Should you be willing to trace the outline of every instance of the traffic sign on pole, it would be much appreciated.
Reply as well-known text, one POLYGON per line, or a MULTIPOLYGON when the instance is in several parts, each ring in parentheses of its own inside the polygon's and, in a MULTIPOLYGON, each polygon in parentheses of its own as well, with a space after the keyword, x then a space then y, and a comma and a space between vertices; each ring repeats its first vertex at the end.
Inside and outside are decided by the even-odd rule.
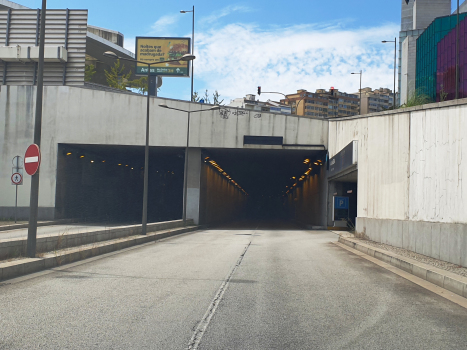
POLYGON ((14 173, 11 177, 12 184, 15 185, 22 185, 23 179, 22 175, 19 173, 14 173))
POLYGON ((39 168, 41 160, 41 157, 39 147, 35 144, 31 144, 28 148, 25 154, 24 161, 24 166, 27 173, 27 174, 32 175, 31 176, 35 174, 39 168))

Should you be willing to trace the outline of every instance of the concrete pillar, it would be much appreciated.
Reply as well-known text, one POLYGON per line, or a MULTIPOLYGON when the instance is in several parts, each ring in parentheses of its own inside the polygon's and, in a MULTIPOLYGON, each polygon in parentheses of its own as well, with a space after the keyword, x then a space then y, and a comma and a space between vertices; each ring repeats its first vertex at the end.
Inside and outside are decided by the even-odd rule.
POLYGON ((202 163, 201 154, 201 148, 190 148, 188 152, 188 166, 187 189, 187 219, 194 219, 195 224, 199 224, 200 214, 200 197, 201 175, 201 167, 202 163))

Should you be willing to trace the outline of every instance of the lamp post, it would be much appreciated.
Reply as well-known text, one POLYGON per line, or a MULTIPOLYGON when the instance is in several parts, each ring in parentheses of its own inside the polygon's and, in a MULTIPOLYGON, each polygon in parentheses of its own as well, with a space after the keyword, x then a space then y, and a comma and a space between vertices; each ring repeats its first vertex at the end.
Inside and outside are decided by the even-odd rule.
MULTIPOLYGON (((191 54, 194 55, 194 36, 195 16, 195 8, 193 4, 193 9, 190 11, 185 11, 183 10, 179 12, 182 13, 188 13, 192 12, 193 16, 192 21, 192 50, 191 54)), ((191 65, 191 99, 189 100, 193 101, 194 85, 194 63, 192 60, 191 65)))
POLYGON ((178 60, 171 60, 159 62, 155 62, 151 63, 120 57, 113 52, 109 51, 104 53, 104 56, 115 59, 120 59, 132 62, 136 62, 142 64, 147 65, 148 69, 147 79, 148 83, 147 104, 146 127, 146 135, 145 154, 144 177, 143 202, 142 225, 142 235, 146 235, 147 231, 147 212, 148 190, 148 174, 149 152, 149 127, 150 105, 149 85, 150 75, 151 66, 157 64, 162 64, 171 62, 186 61, 190 61, 196 58, 191 54, 186 54, 178 60))
POLYGON ((459 0, 457 0, 457 15, 456 34, 456 82, 455 89, 456 87, 455 94, 455 98, 458 99, 459 97, 459 0))
POLYGON ((350 73, 353 74, 359 74, 360 76, 360 90, 359 88, 360 94, 360 100, 359 111, 359 115, 361 115, 362 100, 361 96, 362 92, 362 71, 361 69, 359 73, 350 73))
POLYGON ((187 139, 185 153, 184 177, 184 184, 183 207, 183 211, 182 218, 185 225, 186 225, 187 203, 187 189, 188 167, 188 159, 189 143, 190 121, 190 117, 191 113, 207 111, 215 110, 219 110, 221 106, 215 106, 207 109, 201 110, 189 111, 181 109, 170 107, 165 104, 159 104, 159 107, 167 109, 175 110, 188 113, 187 124, 187 139))
MULTIPOLYGON (((41 139, 42 107, 43 107, 43 85, 45 38, 45 33, 46 11, 47 4, 46 0, 42 0, 40 35, 39 53, 38 74, 37 80, 36 103, 34 133, 34 143, 40 147, 41 139)), ((37 230, 38 208, 39 184, 39 170, 31 177, 30 208, 27 244, 27 255, 31 258, 35 258, 36 250, 37 230)))
POLYGON ((396 101, 395 103, 396 97, 396 60, 397 44, 396 39, 398 38, 395 38, 394 41, 382 41, 382 43, 390 43, 394 42, 394 87, 393 104, 393 108, 395 111, 396 107, 396 101))

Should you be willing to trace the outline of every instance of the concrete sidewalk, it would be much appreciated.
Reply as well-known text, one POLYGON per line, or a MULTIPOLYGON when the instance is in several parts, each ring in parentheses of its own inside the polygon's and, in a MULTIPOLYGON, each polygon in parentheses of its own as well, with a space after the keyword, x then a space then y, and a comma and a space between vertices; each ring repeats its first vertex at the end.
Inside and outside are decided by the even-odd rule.
POLYGON ((425 280, 465 298, 467 298, 467 278, 459 275, 436 267, 431 265, 422 263, 416 260, 399 255, 392 252, 377 248, 364 243, 365 242, 354 238, 353 239, 349 233, 339 233, 339 242, 351 248, 380 260, 425 280))
POLYGON ((146 235, 135 235, 77 246, 53 251, 47 253, 39 254, 37 258, 18 258, 20 259, 0 263, 0 281, 2 281, 13 278, 66 264, 127 248, 138 245, 154 242, 169 237, 198 230, 198 226, 188 226, 168 229, 150 233, 146 235))

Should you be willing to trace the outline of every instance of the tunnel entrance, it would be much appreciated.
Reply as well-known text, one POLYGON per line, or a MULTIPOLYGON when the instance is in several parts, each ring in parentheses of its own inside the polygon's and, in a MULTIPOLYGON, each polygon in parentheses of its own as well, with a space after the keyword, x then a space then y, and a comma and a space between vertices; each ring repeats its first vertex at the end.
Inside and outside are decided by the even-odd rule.
MULTIPOLYGON (((326 212, 327 190, 325 158, 326 151, 322 150, 252 149, 204 149, 202 155, 204 164, 201 190, 201 205, 200 222, 207 224, 224 224, 228 222, 237 225, 242 222, 251 227, 262 226, 266 223, 277 222, 293 222, 311 227, 326 227, 326 212), (239 185, 244 192, 241 198, 234 197, 226 192, 232 182, 239 185), (224 180, 225 189, 215 183, 224 180), (238 205, 232 206, 228 201, 235 201, 238 205)), ((237 192, 241 192, 237 186, 237 192)))
MULTIPOLYGON (((72 218, 90 221, 128 223, 141 223, 142 212, 144 167, 144 147, 136 146, 93 145, 59 144, 57 164, 56 209, 56 218, 72 218)), ((184 149, 150 147, 149 161, 148 222, 156 222, 180 219, 182 215, 183 191, 184 149)))

